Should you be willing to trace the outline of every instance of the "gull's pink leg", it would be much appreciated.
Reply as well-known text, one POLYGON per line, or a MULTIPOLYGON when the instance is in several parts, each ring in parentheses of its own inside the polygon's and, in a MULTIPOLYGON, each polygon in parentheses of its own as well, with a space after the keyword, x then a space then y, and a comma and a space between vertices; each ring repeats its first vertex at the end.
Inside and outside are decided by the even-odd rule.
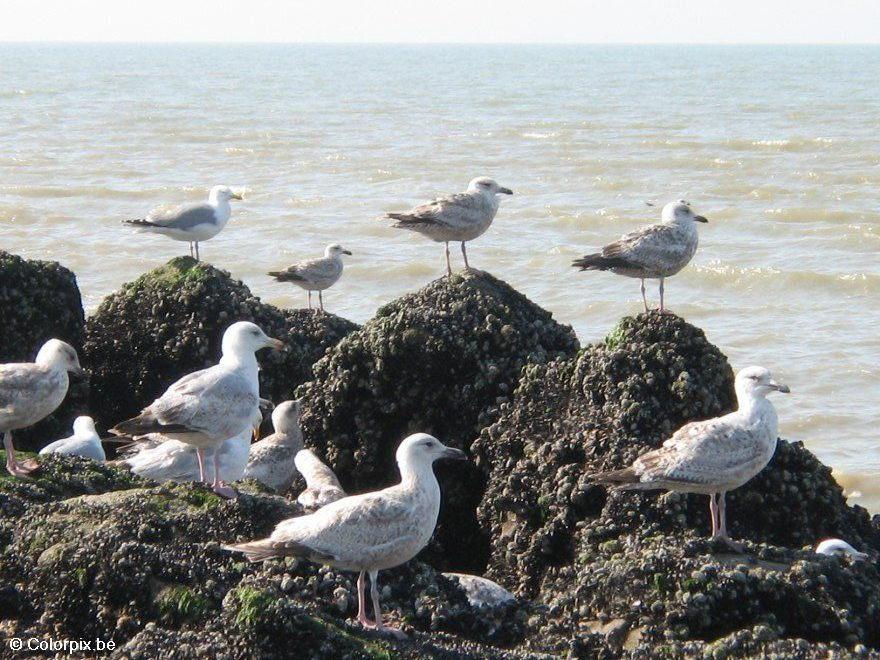
POLYGON ((659 286, 660 304, 660 310, 661 312, 665 311, 664 302, 664 278, 661 277, 659 286))
POLYGON ((374 622, 369 620, 366 614, 365 581, 365 572, 361 571, 358 576, 357 582, 358 600, 358 611, 357 620, 364 628, 374 628, 375 626, 374 622))
POLYGON ((709 494, 710 499, 709 504, 710 508, 710 512, 712 523, 712 538, 717 537, 719 525, 718 524, 718 509, 716 501, 716 494, 714 493, 709 494))
POLYGON ((641 284, 640 288, 644 306, 645 312, 649 311, 646 295, 646 291, 645 282, 644 278, 641 279, 641 284))
POLYGON ((461 245, 461 249, 463 256, 466 270, 469 270, 469 266, 466 251, 466 243, 462 241, 461 245))
POLYGON ((730 539, 728 535, 726 523, 726 507, 725 498, 726 492, 721 492, 719 495, 719 533, 718 538, 726 544, 730 548, 736 552, 744 552, 745 548, 742 544, 737 543, 730 539))
POLYGON ((447 275, 450 276, 452 275, 449 247, 449 243, 445 241, 445 251, 447 270, 447 275))
POLYGON ((197 456, 199 468, 199 478, 200 482, 206 482, 206 479, 204 463, 204 448, 197 448, 197 456))
POLYGON ((237 495, 234 489, 225 485, 221 479, 220 481, 220 447, 218 446, 214 452, 214 480, 212 486, 213 491, 219 495, 229 499, 234 499, 237 495))
POLYGON ((319 302, 320 310, 323 311, 324 311, 323 304, 322 293, 323 292, 319 290, 319 302))
POLYGON ((15 457, 11 431, 8 431, 3 434, 3 442, 6 453, 6 468, 9 473, 14 476, 23 477, 28 475, 32 472, 36 470, 39 466, 36 462, 30 459, 22 462, 18 462, 15 457))
POLYGON ((374 611, 375 627, 379 632, 386 632, 399 639, 403 640, 408 639, 407 635, 400 630, 396 628, 385 626, 382 622, 378 593, 378 580, 377 582, 378 571, 370 571, 371 593, 374 611))
POLYGON ((311 311, 312 307, 312 293, 310 289, 308 292, 308 307, 311 311))

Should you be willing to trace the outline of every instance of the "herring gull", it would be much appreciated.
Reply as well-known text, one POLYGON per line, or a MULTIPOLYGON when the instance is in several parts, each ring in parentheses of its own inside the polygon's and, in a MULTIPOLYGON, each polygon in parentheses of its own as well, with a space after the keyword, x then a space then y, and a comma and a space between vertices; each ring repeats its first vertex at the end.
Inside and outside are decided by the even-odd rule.
POLYGON ((243 477, 252 478, 279 492, 283 492, 289 488, 297 472, 295 464, 295 456, 303 446, 300 418, 301 404, 297 399, 280 403, 272 412, 272 420, 274 433, 251 445, 243 477))
POLYGON ((316 510, 330 503, 343 498, 347 496, 334 472, 326 465, 311 451, 307 449, 303 449, 296 454, 295 465, 306 481, 306 488, 297 498, 298 503, 308 510, 316 510))
MULTIPOLYGON (((240 321, 227 328, 222 337, 222 357, 217 365, 187 375, 172 385, 137 417, 119 423, 110 431, 116 435, 131 436, 136 439, 150 433, 157 433, 196 447, 201 481, 205 481, 204 461, 206 448, 217 448, 225 441, 255 427, 261 420, 258 375, 258 365, 255 352, 268 346, 280 350, 283 346, 282 341, 268 337, 255 323, 240 321)), ((215 452, 213 490, 222 496, 234 498, 235 492, 220 481, 219 452, 215 452)))
POLYGON ((499 205, 497 194, 513 195, 509 188, 499 186, 493 179, 486 177, 478 177, 471 181, 466 192, 449 195, 416 207, 404 213, 387 213, 384 218, 397 221, 391 226, 418 232, 437 242, 444 242, 448 276, 452 274, 449 250, 449 241, 460 242, 466 270, 469 269, 465 244, 483 234, 490 226, 497 212, 499 205))
POLYGON ((863 552, 858 551, 851 545, 845 541, 835 538, 824 540, 818 544, 815 550, 815 553, 830 556, 848 556, 852 557, 853 561, 859 561, 868 559, 868 554, 863 552))
POLYGON ((324 310, 323 305, 322 292, 337 282, 343 273, 343 265, 342 254, 352 256, 351 251, 344 249, 340 244, 331 244, 326 247, 324 257, 298 262, 280 271, 271 271, 267 273, 281 282, 290 282, 308 291, 308 299, 309 309, 312 309, 312 292, 318 290, 320 310, 324 310))
POLYGON ((225 546, 227 550, 244 553, 250 561, 260 561, 274 557, 299 556, 321 564, 359 572, 357 583, 359 608, 358 621, 362 626, 403 636, 401 632, 383 625, 379 603, 377 577, 379 571, 395 567, 413 558, 430 540, 436 524, 440 506, 441 492, 432 468, 433 461, 443 458, 465 459, 465 452, 445 446, 432 436, 418 432, 406 438, 397 449, 396 458, 401 475, 401 483, 383 490, 342 498, 319 509, 314 513, 282 521, 267 539, 225 546), (366 572, 370 575, 374 621, 367 619, 364 587, 366 572))
POLYGON ((721 417, 687 424, 674 433, 660 448, 643 454, 625 469, 590 475, 594 483, 609 484, 616 490, 644 490, 663 489, 671 491, 709 495, 713 537, 736 549, 740 549, 728 536, 726 523, 725 492, 738 488, 756 476, 769 462, 775 451, 778 435, 777 412, 765 396, 772 392, 790 392, 788 387, 773 380, 769 371, 761 367, 748 367, 738 373, 735 380, 738 409, 721 417))
POLYGON ((162 234, 179 241, 189 242, 190 256, 199 261, 199 242, 211 239, 223 230, 231 215, 230 199, 242 200, 242 196, 234 192, 229 186, 219 185, 212 188, 206 202, 187 204, 171 208, 160 207, 150 212, 145 219, 125 220, 123 222, 144 231, 162 234))
POLYGON ((89 416, 79 416, 73 422, 73 435, 53 442, 40 449, 39 455, 56 454, 70 456, 77 456, 100 462, 106 461, 106 455, 95 427, 94 420, 89 416))
MULTIPOLYGON (((152 433, 133 442, 120 451, 125 455, 113 463, 126 467, 134 474, 157 481, 189 482, 201 480, 196 448, 191 445, 168 438, 158 433, 152 433)), ((205 461, 206 479, 215 480, 214 466, 216 457, 219 466, 219 482, 226 483, 237 481, 243 478, 251 441, 251 429, 249 428, 234 437, 226 440, 217 449, 205 448, 205 461)))
POLYGON ((16 363, 0 364, 0 429, 6 453, 6 470, 14 476, 25 476, 39 467, 34 460, 18 462, 15 458, 11 431, 25 428, 41 420, 53 412, 65 398, 69 386, 68 372, 83 375, 76 352, 69 344, 57 339, 50 339, 40 348, 34 363, 16 363))
POLYGON ((601 252, 588 255, 574 261, 572 265, 583 270, 610 270, 617 274, 641 279, 641 290, 645 311, 649 311, 645 290, 645 278, 659 279, 660 310, 664 312, 664 279, 674 275, 686 266, 695 254, 698 244, 698 234, 695 222, 708 223, 704 216, 694 214, 688 202, 681 200, 664 205, 660 223, 646 226, 624 235, 618 240, 603 247, 601 252))

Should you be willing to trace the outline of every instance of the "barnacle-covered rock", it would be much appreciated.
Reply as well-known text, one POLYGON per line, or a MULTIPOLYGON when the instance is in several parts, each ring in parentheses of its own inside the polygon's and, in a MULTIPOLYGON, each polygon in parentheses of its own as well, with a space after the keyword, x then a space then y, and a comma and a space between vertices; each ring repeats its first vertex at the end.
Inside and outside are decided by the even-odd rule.
POLYGON ((91 408, 100 428, 105 428, 133 415, 159 395, 175 380, 188 373, 215 363, 219 356, 223 331, 232 323, 243 320, 256 322, 268 334, 284 341, 287 347, 280 353, 264 351, 259 354, 261 394, 275 402, 291 398, 296 387, 311 377, 313 364, 334 344, 358 326, 334 315, 306 310, 281 310, 262 302, 240 281, 206 263, 187 257, 178 257, 159 268, 149 272, 104 300, 86 324, 85 358, 91 373, 91 408))
MULTIPOLYGON (((741 617, 723 615, 720 608, 709 623, 686 619, 688 632, 673 632, 682 621, 652 618, 652 608, 664 614, 671 605, 664 600, 643 612, 649 593, 660 592, 683 571, 697 570, 691 562, 711 562, 717 548, 695 538, 710 531, 706 496, 629 492, 609 494, 604 487, 590 485, 587 474, 626 466, 641 453, 658 445, 685 422, 716 416, 734 408, 733 373, 722 353, 698 330, 675 316, 652 313, 623 321, 604 342, 586 347, 576 358, 528 367, 511 403, 503 405, 500 419, 484 431, 472 450, 491 473, 479 516, 493 541, 488 576, 548 607, 553 621, 562 621, 560 630, 545 629, 538 638, 562 640, 574 620, 592 622, 568 640, 585 657, 605 648, 657 649, 667 639, 710 641, 738 629, 779 620, 786 607, 798 607, 807 627, 816 626, 814 636, 793 625, 780 633, 846 645, 876 643, 868 632, 853 638, 825 624, 828 609, 849 607, 843 588, 827 598, 825 609, 809 609, 807 598, 752 605, 753 592, 731 595, 725 605, 749 610, 741 617), (656 554, 648 562, 643 556, 646 547, 656 554), (657 625, 656 635, 644 626, 657 625), (652 569, 640 574, 643 563, 652 569)), ((780 441, 769 467, 745 486, 728 494, 728 522, 732 536, 752 542, 747 547, 760 555, 793 557, 787 548, 802 548, 830 535, 846 538, 862 549, 880 549, 880 539, 864 509, 849 506, 829 470, 799 443, 780 441)), ((859 578, 854 574, 845 579, 866 604, 880 598, 879 584, 869 582, 856 589, 859 578)), ((703 653, 704 646, 678 646, 677 653, 703 653)), ((792 581, 785 593, 792 599, 803 585, 792 581)), ((859 624, 867 632, 875 614, 870 614, 859 624)), ((742 646, 759 652, 765 646, 742 646)))
MULTIPOLYGON (((539 364, 574 353, 579 345, 570 327, 556 323, 548 313, 500 280, 480 271, 470 271, 434 282, 379 309, 376 316, 329 351, 327 356, 315 365, 315 378, 297 391, 306 400, 302 420, 306 444, 316 448, 336 472, 349 493, 386 486, 399 480, 394 455, 397 445, 408 433, 429 432, 450 446, 466 449, 484 426, 492 421, 498 404, 510 398, 525 364, 539 364)), ((485 562, 486 546, 473 515, 481 496, 485 477, 473 464, 439 465, 435 467, 444 494, 435 547, 427 556, 436 567, 478 572, 485 562)))
POLYGON ((253 565, 221 547, 221 543, 265 536, 279 520, 303 513, 296 503, 255 491, 248 482, 241 483, 236 501, 222 500, 203 484, 154 485, 109 467, 99 468, 106 480, 99 483, 85 471, 84 460, 50 456, 45 473, 66 486, 67 499, 39 493, 41 497, 16 516, 0 515, 0 601, 4 633, 20 637, 112 640, 119 647, 117 657, 288 657, 294 647, 307 657, 374 657, 389 654, 411 657, 455 655, 455 649, 469 648, 474 657, 505 657, 496 647, 516 646, 525 636, 526 606, 517 600, 486 606, 472 606, 458 584, 418 561, 381 573, 381 596, 386 619, 405 627, 415 638, 413 642, 395 642, 351 623, 357 611, 356 574, 338 571, 292 557, 253 565), (94 485, 95 494, 77 495, 88 490, 86 483, 76 484, 78 477, 94 485), (105 490, 118 472, 117 490, 105 490))
MULTIPOLYGON (((81 298, 75 275, 57 262, 27 260, 0 250, 0 363, 33 361, 40 347, 49 339, 57 338, 67 342, 79 352, 81 358, 84 333, 84 315, 81 298)), ((69 434, 72 421, 77 415, 85 411, 88 394, 87 382, 75 379, 71 384, 67 397, 55 412, 31 428, 18 431, 14 434, 16 447, 26 449, 39 449, 36 440, 47 438, 55 439, 69 434)))

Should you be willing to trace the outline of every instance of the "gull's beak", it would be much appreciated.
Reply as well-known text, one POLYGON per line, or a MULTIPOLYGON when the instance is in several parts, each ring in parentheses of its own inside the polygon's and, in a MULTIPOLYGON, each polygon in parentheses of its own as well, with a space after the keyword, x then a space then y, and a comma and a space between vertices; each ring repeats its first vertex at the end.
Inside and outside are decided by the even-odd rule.
POLYGON ((511 195, 514 193, 511 189, 505 187, 501 187, 498 189, 498 193, 502 194, 511 195))
POLYGON ((262 413, 265 409, 265 411, 270 411, 274 410, 275 406, 273 402, 267 399, 261 398, 260 397, 258 405, 262 413))
POLYGON ((255 442, 259 441, 260 437, 260 426, 258 425, 253 428, 252 439, 252 443, 255 442))
POLYGON ((268 340, 267 346, 271 348, 276 351, 281 351, 285 346, 284 342, 278 339, 269 337, 268 340))
POLYGON ((784 393, 790 393, 790 389, 787 385, 779 383, 775 381, 771 380, 768 384, 769 387, 779 392, 784 393))
POLYGON ((79 379, 85 378, 88 375, 85 369, 78 365, 77 366, 69 370, 69 373, 79 379))
POLYGON ((352 254, 352 252, 348 250, 342 250, 342 252, 343 254, 351 256, 352 254))
POLYGON ((462 451, 454 448, 446 447, 443 453, 442 458, 457 460, 467 460, 467 455, 462 451))
POLYGON ((707 218, 701 215, 695 215, 694 218, 695 221, 703 223, 708 223, 708 222, 707 218))
POLYGON ((243 195, 240 193, 234 193, 231 195, 231 199, 239 200, 243 200, 243 195))

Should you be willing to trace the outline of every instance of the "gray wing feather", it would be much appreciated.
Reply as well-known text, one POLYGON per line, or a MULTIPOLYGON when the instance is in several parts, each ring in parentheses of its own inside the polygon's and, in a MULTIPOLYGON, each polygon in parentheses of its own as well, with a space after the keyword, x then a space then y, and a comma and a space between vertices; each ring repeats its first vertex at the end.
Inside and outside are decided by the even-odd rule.
POLYGON ((669 225, 657 224, 647 226, 624 235, 617 241, 607 245, 602 250, 602 256, 608 258, 618 258, 637 266, 650 269, 661 269, 671 264, 690 258, 696 246, 683 235, 680 230, 669 225))
POLYGON ((170 210, 155 210, 149 214, 147 220, 151 223, 161 227, 187 230, 202 224, 216 224, 215 209, 208 203, 203 202, 181 206, 170 210))

